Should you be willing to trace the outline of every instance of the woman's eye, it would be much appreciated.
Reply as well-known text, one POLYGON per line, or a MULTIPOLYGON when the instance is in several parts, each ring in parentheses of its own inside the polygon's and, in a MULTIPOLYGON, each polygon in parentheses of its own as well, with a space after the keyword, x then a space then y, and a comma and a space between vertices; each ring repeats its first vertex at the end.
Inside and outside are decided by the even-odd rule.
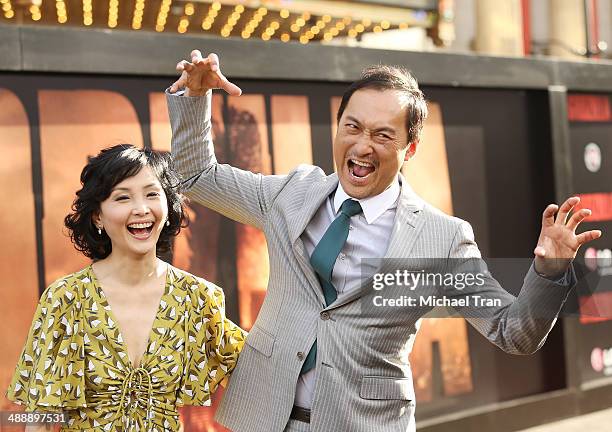
POLYGON ((156 197, 160 196, 160 193, 158 192, 151 192, 146 195, 149 197, 156 197))
POLYGON ((123 196, 119 196, 114 199, 117 201, 123 201, 129 199, 129 197, 124 195, 123 196))

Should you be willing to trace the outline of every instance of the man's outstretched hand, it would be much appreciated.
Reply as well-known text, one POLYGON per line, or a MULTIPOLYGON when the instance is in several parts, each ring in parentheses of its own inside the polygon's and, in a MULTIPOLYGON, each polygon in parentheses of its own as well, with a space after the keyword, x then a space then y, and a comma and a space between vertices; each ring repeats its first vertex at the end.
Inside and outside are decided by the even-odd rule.
POLYGON ((186 90, 185 96, 203 96, 208 90, 215 89, 223 89, 229 94, 235 96, 239 96, 242 92, 240 88, 228 80, 222 73, 220 69, 219 60, 218 56, 213 53, 209 54, 207 58, 203 58, 200 50, 193 50, 191 53, 191 61, 184 60, 178 63, 176 67, 177 71, 181 72, 180 78, 170 86, 169 92, 174 93, 183 88, 186 90))
POLYGON ((559 207, 555 204, 548 205, 543 213, 541 230, 537 245, 534 250, 535 258, 535 268, 537 272, 549 277, 561 276, 565 272, 576 255, 579 248, 585 244, 600 237, 602 233, 598 230, 587 231, 577 235, 576 228, 585 218, 591 215, 591 209, 582 209, 576 212, 568 219, 568 214, 580 201, 580 197, 570 197, 559 207))

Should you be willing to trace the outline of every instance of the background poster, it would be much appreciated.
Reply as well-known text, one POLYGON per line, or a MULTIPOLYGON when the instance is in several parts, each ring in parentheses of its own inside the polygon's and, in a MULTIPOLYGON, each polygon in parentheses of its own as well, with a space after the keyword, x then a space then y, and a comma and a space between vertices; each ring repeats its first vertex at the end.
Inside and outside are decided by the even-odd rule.
POLYGON ((578 261, 585 265, 585 270, 589 273, 584 284, 578 287, 578 302, 581 313, 578 326, 578 359, 581 383, 591 383, 612 378, 612 242, 606 233, 610 233, 612 228, 612 138, 612 96, 604 94, 585 94, 576 93, 568 95, 568 111, 574 192, 582 198, 581 206, 593 209, 593 217, 584 225, 583 229, 600 229, 605 235, 579 251, 578 261))
MULTIPOLYGON (((61 225, 79 186, 78 176, 88 156, 110 145, 127 142, 168 152, 170 132, 163 91, 171 79, 80 75, 1 74, 0 79, 0 138, 3 200, 0 204, 0 229, 4 243, 0 261, 5 281, 0 292, 0 313, 7 317, 0 331, 0 343, 5 348, 0 358, 0 409, 16 409, 3 396, 25 338, 40 291, 59 276, 81 269, 88 262, 73 249, 61 225)), ((405 166, 404 173, 420 195, 442 210, 471 222, 484 257, 530 257, 539 230, 540 212, 554 196, 547 122, 534 122, 532 118, 547 118, 546 95, 540 92, 425 87, 431 113, 415 158, 405 166)), ((338 103, 344 84, 255 81, 238 81, 245 94, 238 98, 216 93, 213 99, 213 132, 218 160, 265 174, 284 174, 300 163, 314 163, 331 174, 334 170, 331 146, 338 103)), ((564 387, 562 332, 556 327, 542 350, 530 357, 512 357, 496 349, 461 318, 423 320, 410 360, 415 374, 419 419, 564 387)), ((235 223, 192 202, 188 205, 192 223, 176 240, 173 256, 165 257, 175 265, 224 287, 229 316, 248 330, 252 326, 264 297, 269 269, 264 236, 258 231, 235 223)), ((223 431, 211 418, 222 391, 217 392, 212 408, 181 408, 185 431, 223 431)), ((504 287, 516 294, 520 286, 521 275, 504 287)))

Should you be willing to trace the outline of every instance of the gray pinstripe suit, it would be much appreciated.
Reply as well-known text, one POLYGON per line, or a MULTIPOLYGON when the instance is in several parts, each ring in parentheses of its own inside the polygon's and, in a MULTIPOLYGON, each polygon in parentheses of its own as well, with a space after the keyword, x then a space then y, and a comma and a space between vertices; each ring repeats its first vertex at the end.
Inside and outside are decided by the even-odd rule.
MULTIPOLYGON (((302 165, 285 176, 264 176, 216 163, 211 137, 210 97, 191 98, 167 95, 172 129, 172 153, 176 167, 187 181, 190 198, 236 221, 257 227, 266 234, 270 261, 270 276, 267 293, 258 317, 252 329, 217 414, 217 420, 235 432, 275 432, 284 430, 289 418, 303 356, 316 338, 318 342, 317 368, 318 372, 310 429, 317 432, 337 432, 414 431, 415 400, 410 367, 408 359, 417 331, 419 318, 427 311, 422 308, 397 308, 375 315, 362 313, 361 301, 364 291, 359 289, 340 294, 335 302, 326 308, 322 291, 311 266, 300 236, 319 207, 338 185, 336 174, 326 176, 320 168, 302 165)), ((505 351, 513 353, 532 353, 543 344, 568 293, 568 285, 560 285, 540 277, 531 269, 526 276, 521 294, 515 299, 490 276, 478 291, 481 296, 501 299, 503 305, 492 310, 469 310, 469 322, 482 334, 505 351), (554 311, 546 317, 534 316, 539 307, 554 311)), ((444 214, 423 202, 403 180, 392 236, 386 257, 465 258, 480 256, 469 224, 444 214)))

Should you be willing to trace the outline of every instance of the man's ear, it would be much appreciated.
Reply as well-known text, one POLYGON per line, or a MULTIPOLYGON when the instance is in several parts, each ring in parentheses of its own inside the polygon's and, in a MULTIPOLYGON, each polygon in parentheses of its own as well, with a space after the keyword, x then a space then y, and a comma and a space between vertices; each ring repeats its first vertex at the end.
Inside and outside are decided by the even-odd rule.
POLYGON ((417 147, 419 143, 419 141, 417 140, 415 140, 408 145, 408 149, 405 155, 404 161, 408 161, 411 157, 413 157, 416 152, 417 147))

